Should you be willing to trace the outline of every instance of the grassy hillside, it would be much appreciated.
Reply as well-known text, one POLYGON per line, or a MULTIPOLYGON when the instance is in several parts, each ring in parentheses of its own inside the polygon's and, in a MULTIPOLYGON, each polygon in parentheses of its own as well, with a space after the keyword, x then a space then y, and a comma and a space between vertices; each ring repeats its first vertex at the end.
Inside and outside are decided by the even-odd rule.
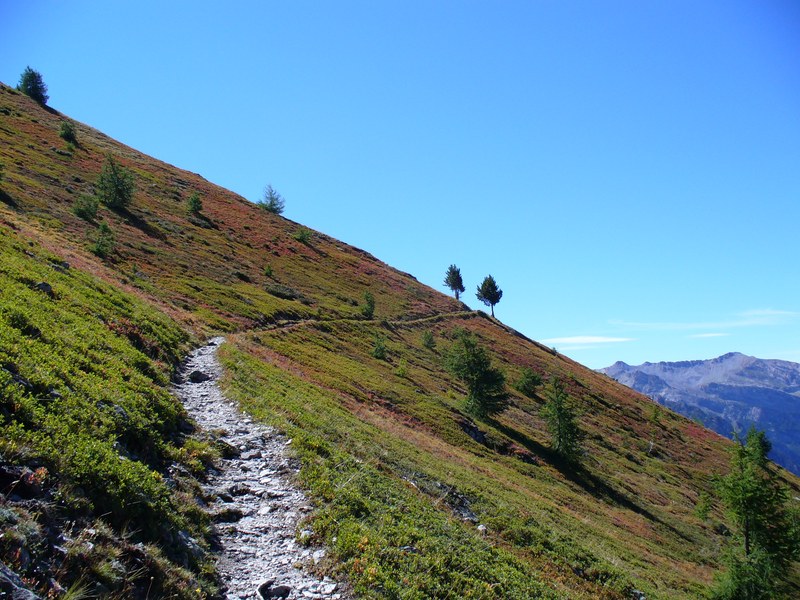
MULTIPOLYGON (((3 464, 44 468, 51 483, 40 495, 65 499, 48 522, 19 503, 0 504, 3 527, 60 527, 78 513, 85 530, 100 531, 121 557, 116 579, 86 572, 83 578, 124 594, 142 593, 129 548, 148 548, 154 558, 139 574, 159 571, 164 593, 198 597, 214 595, 214 580, 206 554, 208 526, 194 499, 204 463, 214 459, 213 444, 188 430, 166 388, 171 367, 192 342, 223 331, 230 341, 221 348, 226 390, 245 410, 287 432, 302 463, 301 480, 319 505, 308 525, 332 550, 327 568, 347 577, 363 597, 626 598, 639 589, 650 598, 702 598, 718 566, 729 529, 718 506, 705 521, 694 513, 700 493, 711 491, 711 473, 725 473, 730 442, 533 341, 350 246, 264 210, 198 176, 147 157, 75 122, 77 145, 58 137, 64 117, 3 86, 0 90, 0 229, 3 248, 0 289, 0 384, 13 391, 1 410, 3 464), (512 384, 525 369, 563 382, 586 433, 580 467, 567 466, 552 453, 541 412, 543 393, 528 397, 512 390, 508 409, 485 420, 474 420, 464 410, 465 387, 444 368, 444 355, 461 329, 474 333, 512 384), (130 207, 119 212, 103 208, 88 222, 72 213, 76 198, 91 194, 108 153, 135 174, 137 189, 130 207), (104 260, 89 252, 101 222, 113 231, 116 247, 104 260), (202 213, 189 216, 185 201, 196 191, 203 201, 202 213), (169 522, 168 536, 147 529, 156 513, 169 522), (361 314, 367 291, 376 298, 373 318, 361 314), (52 295, 36 287, 43 281, 52 287, 52 295), (376 358, 375 345, 385 347, 384 358, 376 358), (144 524, 132 532, 130 521, 144 524)), ((0 544, 3 560, 31 571, 15 557, 27 542, 18 530, 16 542, 0 544)), ((64 558, 51 552, 50 571, 69 585, 64 558)), ((795 495, 800 495, 797 478, 785 475, 795 495)))

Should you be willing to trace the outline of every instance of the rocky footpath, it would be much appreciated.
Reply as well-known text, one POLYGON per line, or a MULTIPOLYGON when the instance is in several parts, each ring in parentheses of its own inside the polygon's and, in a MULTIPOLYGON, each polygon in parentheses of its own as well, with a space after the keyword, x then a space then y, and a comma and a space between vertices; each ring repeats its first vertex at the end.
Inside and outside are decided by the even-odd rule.
POLYGON ((298 466, 286 455, 291 441, 270 428, 254 422, 224 397, 216 382, 223 370, 216 358, 217 347, 224 342, 224 338, 215 338, 188 356, 174 391, 198 425, 206 430, 222 432, 221 442, 225 449, 217 469, 210 472, 207 492, 214 500, 209 508, 214 518, 221 547, 218 566, 229 600, 281 598, 298 599, 344 599, 350 597, 341 584, 327 578, 320 579, 300 568, 320 562, 326 554, 323 548, 305 548, 295 540, 299 519, 312 508, 294 481, 298 466))

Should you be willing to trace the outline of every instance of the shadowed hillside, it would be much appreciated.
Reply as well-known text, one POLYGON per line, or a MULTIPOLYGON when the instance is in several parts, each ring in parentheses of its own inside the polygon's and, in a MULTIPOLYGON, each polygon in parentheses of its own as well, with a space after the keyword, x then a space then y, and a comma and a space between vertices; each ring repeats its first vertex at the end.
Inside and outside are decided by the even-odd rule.
MULTIPOLYGON (((654 411, 649 399, 568 359, 355 248, 266 211, 200 177, 146 156, 76 122, 77 144, 59 138, 63 116, 4 86, 0 90, 0 234, 2 238, 0 383, 15 396, 3 399, 1 457, 5 470, 45 468, 47 476, 31 499, 54 508, 45 516, 3 491, 0 524, 17 532, 0 543, 0 557, 44 591, 51 576, 67 586, 78 579, 64 563, 85 552, 87 536, 100 536, 119 564, 82 572, 83 580, 126 597, 146 597, 145 581, 158 572, 159 593, 196 598, 216 594, 209 552, 213 542, 197 481, 218 454, 212 434, 190 430, 181 407, 167 393, 169 373, 189 345, 216 332, 229 340, 220 349, 227 393, 252 415, 286 432, 302 465, 300 478, 318 507, 307 522, 314 539, 331 547, 326 570, 348 579, 357 593, 366 598, 535 598, 631 598, 637 589, 650 598, 701 598, 718 567, 730 526, 718 505, 704 521, 694 510, 702 492, 712 492, 711 475, 727 471, 729 441, 667 410, 654 411), (462 331, 472 332, 508 380, 509 407, 483 420, 465 412, 466 387, 445 368, 444 356, 462 331), (567 464, 554 454, 542 415, 543 387, 528 397, 512 388, 524 370, 562 381, 585 434, 579 466, 567 464), (97 193, 96 182, 108 154, 135 175, 136 191, 127 209, 100 208, 92 220, 73 213, 76 198, 97 193), (90 251, 104 222, 112 232, 115 245, 103 260, 90 251), (189 215, 185 203, 197 191, 203 211, 189 215), (368 318, 363 311, 367 291, 375 297, 375 312, 368 318), (35 537, 37 549, 26 562, 18 556, 35 537), (163 515, 167 533, 147 529, 163 515), (22 522, 39 532, 25 537, 22 522), (91 386, 77 384, 95 371, 91 386)), ((795 496, 800 494, 796 477, 785 474, 795 496)))

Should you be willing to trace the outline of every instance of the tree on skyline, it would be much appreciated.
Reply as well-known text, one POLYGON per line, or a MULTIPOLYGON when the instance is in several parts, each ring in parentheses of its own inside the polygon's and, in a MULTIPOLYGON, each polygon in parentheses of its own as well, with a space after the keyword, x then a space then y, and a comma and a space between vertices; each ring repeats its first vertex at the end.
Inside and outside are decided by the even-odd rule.
POLYGON ((448 268, 444 282, 445 285, 454 292, 456 300, 459 300, 460 296, 465 290, 460 270, 455 264, 451 264, 448 268))
POLYGON ((29 66, 28 65, 21 75, 17 89, 33 99, 41 105, 46 105, 49 98, 47 93, 48 89, 40 73, 29 66))
POLYGON ((494 306, 501 300, 503 293, 492 276, 493 275, 488 275, 477 289, 476 297, 486 305, 491 307, 491 316, 494 317, 494 306))
POLYGON ((269 183, 264 190, 263 199, 258 204, 267 211, 279 215, 283 213, 285 206, 285 200, 269 183))

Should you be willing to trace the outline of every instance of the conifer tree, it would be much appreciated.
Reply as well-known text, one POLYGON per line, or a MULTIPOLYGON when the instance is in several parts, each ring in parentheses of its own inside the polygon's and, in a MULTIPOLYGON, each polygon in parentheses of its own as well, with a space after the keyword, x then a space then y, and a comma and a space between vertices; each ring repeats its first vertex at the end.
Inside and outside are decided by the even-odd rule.
POLYGON ((109 154, 104 165, 96 184, 98 191, 98 196, 101 202, 110 208, 117 210, 123 210, 131 203, 135 189, 135 185, 133 173, 127 169, 118 164, 113 157, 109 154))
POLYGON ((17 89, 30 97, 40 104, 45 106, 49 98, 47 87, 40 73, 27 66, 21 76, 17 89))
POLYGON ((465 290, 460 270, 455 264, 451 264, 448 268, 444 282, 445 285, 454 292, 456 300, 459 300, 460 294, 464 292, 465 290))
POLYGON ((491 366, 491 360, 485 348, 480 346, 474 335, 462 331, 457 334, 456 340, 449 350, 446 356, 446 366, 451 373, 467 385, 468 393, 466 405, 467 411, 477 417, 482 418, 492 413, 498 412, 505 407, 507 398, 505 390, 505 376, 500 370, 491 366))
POLYGON ((187 214, 192 215, 199 215, 202 211, 203 206, 202 201, 198 192, 194 191, 187 200, 186 206, 187 214))
POLYGON ((797 511, 787 507, 788 494, 786 488, 779 481, 777 472, 769 463, 767 457, 771 444, 763 432, 751 427, 744 441, 736 436, 731 458, 731 468, 728 475, 718 480, 717 490, 736 529, 737 544, 729 549, 725 559, 727 571, 719 578, 712 597, 722 600, 773 598, 780 593, 780 586, 788 574, 792 562, 800 558, 800 534, 797 511))
POLYGON ((267 211, 279 215, 283 213, 285 206, 285 200, 271 185, 267 185, 264 191, 263 199, 258 204, 267 211))
POLYGON ((476 297, 486 305, 491 307, 491 314, 494 318, 494 306, 499 302, 502 297, 503 293, 492 276, 488 275, 477 289, 476 297))
POLYGON ((561 382, 554 377, 544 392, 547 400, 542 410, 542 414, 547 424, 548 429, 551 435, 551 446, 556 453, 568 462, 573 463, 578 462, 581 451, 580 445, 581 431, 578 425, 574 412, 567 402, 568 396, 561 382))

